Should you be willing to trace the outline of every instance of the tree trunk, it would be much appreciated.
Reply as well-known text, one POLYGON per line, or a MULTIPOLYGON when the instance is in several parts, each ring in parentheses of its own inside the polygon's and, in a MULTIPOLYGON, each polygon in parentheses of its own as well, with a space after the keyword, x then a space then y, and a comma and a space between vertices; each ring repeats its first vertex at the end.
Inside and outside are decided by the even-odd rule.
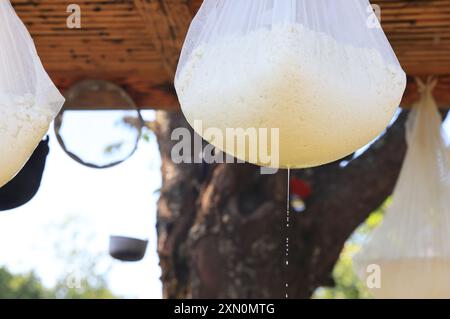
POLYGON ((305 213, 290 213, 290 227, 286 228, 286 207, 287 175, 285 170, 273 175, 261 175, 258 167, 248 164, 174 164, 170 156, 171 148, 176 142, 171 140, 171 133, 176 127, 189 127, 181 114, 158 112, 155 129, 161 150, 163 182, 158 208, 158 250, 161 262, 164 298, 285 298, 286 294, 291 298, 309 298, 317 287, 333 285, 331 273, 345 242, 357 226, 362 223, 373 210, 377 209, 392 192, 405 153, 404 130, 404 115, 366 152, 343 167, 337 162, 317 168, 293 171, 293 175, 307 181, 312 187, 312 195, 306 202, 307 207, 305 213), (286 238, 289 234, 289 264, 286 266, 286 238))

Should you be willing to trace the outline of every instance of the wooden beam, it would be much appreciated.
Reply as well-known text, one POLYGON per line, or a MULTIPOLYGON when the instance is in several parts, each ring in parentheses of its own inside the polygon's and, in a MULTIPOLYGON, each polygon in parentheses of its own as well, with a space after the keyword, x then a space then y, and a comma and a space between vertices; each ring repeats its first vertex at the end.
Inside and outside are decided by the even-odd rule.
MULTIPOLYGON (((51 72, 50 76, 54 79, 56 83, 63 91, 80 81, 88 79, 95 79, 111 81, 124 88, 130 95, 138 106, 143 109, 162 109, 170 111, 179 110, 179 103, 172 82, 169 81, 164 84, 157 82, 152 82, 144 75, 137 73, 123 74, 125 73, 107 73, 103 72, 93 73, 88 77, 82 72, 78 73, 74 72, 51 72), (151 104, 155 101, 160 101, 157 106, 151 104)), ((439 77, 439 83, 435 89, 434 94, 438 104, 442 108, 450 108, 450 75, 439 77)), ((408 77, 408 85, 402 101, 401 106, 408 109, 413 103, 419 99, 418 91, 413 77, 408 77)), ((165 73, 165 70, 160 71, 165 73)))
MULTIPOLYGON (((179 109, 179 105, 172 82, 168 81, 164 83, 157 81, 152 81, 150 74, 142 74, 138 72, 105 72, 101 71, 93 72, 89 72, 89 77, 84 71, 51 71, 49 74, 55 82, 58 87, 64 92, 77 83, 84 80, 103 80, 110 81, 125 89, 137 105, 142 109, 163 109, 169 111, 174 111, 179 109), (155 101, 157 101, 158 105, 154 105, 155 101)), ((92 106, 92 109, 112 109, 119 106, 110 105, 112 107, 96 107, 92 106)), ((160 72, 166 72, 163 68, 160 72)))

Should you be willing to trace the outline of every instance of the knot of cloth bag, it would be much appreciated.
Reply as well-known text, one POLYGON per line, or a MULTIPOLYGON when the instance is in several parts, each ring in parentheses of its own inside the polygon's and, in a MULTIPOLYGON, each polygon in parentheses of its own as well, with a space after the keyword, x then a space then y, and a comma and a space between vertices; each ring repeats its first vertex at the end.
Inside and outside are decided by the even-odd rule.
POLYGON ((427 82, 425 83, 418 77, 415 78, 415 80, 417 84, 419 93, 422 95, 427 94, 431 94, 437 85, 438 83, 438 79, 433 76, 429 76, 431 77, 428 77, 427 82))
POLYGON ((416 134, 417 129, 414 129, 418 119, 426 117, 423 112, 425 112, 429 115, 431 114, 433 121, 441 121, 441 116, 438 111, 438 107, 434 98, 433 92, 438 83, 438 79, 430 75, 425 82, 418 77, 415 78, 420 96, 417 102, 413 104, 410 115, 405 125, 406 127, 406 142, 409 147, 415 139, 420 138, 420 135, 416 134), (420 113, 422 114, 421 116, 417 115, 420 113))

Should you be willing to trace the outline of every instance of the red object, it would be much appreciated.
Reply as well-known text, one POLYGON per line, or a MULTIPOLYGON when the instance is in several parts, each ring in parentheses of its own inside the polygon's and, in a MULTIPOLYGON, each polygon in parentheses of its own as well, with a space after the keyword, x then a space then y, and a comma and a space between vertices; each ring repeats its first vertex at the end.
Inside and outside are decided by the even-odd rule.
POLYGON ((291 194, 294 194, 301 197, 302 199, 306 199, 312 195, 312 191, 311 187, 308 183, 301 179, 294 177, 292 177, 290 183, 291 194))

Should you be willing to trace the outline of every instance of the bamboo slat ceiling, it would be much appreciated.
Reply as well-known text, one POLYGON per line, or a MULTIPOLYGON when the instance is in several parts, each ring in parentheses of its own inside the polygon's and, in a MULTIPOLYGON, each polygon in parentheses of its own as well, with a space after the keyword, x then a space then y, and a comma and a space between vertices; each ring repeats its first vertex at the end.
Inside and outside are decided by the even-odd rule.
MULTIPOLYGON (((53 0, 11 0, 19 15, 27 25, 36 43, 38 51, 49 74, 63 91, 78 81, 85 79, 102 79, 111 81, 124 87, 141 107, 167 109, 177 109, 178 105, 172 83, 173 74, 186 31, 193 16, 198 9, 202 0, 76 0, 82 11, 82 28, 77 30, 66 28, 66 6, 75 1, 53 0)), ((450 106, 450 0, 375 0, 371 3, 381 5, 382 24, 402 64, 409 76, 439 75, 441 79, 435 94, 440 106, 450 106)), ((417 98, 413 81, 411 81, 402 104, 406 106, 417 98)))

